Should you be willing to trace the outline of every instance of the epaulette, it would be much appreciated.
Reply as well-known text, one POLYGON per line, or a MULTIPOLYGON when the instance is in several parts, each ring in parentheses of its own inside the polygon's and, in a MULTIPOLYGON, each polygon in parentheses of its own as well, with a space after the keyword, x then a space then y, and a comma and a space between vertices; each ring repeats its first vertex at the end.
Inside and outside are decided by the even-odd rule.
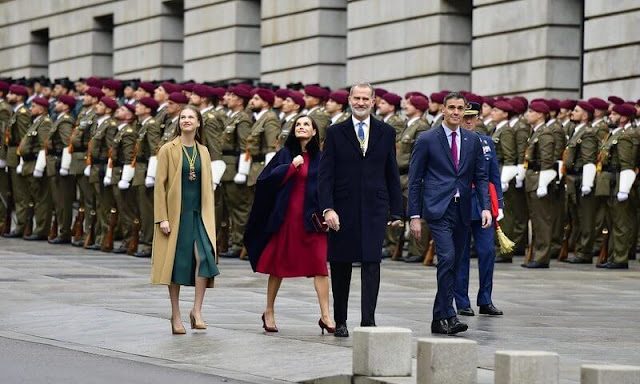
POLYGON ((110 125, 115 126, 118 124, 116 122, 112 120, 110 123, 110 125))
POLYGON ((46 121, 49 121, 50 123, 51 120, 49 116, 48 115, 44 117, 45 122, 46 121))
POLYGON ((25 107, 21 107, 18 111, 20 113, 27 113, 27 109, 25 107))
POLYGON ((148 123, 155 123, 155 121, 152 117, 152 119, 150 119, 148 123))
POLYGON ((134 132, 133 128, 129 128, 131 127, 127 128, 126 128, 125 132, 128 133, 132 133, 134 132))

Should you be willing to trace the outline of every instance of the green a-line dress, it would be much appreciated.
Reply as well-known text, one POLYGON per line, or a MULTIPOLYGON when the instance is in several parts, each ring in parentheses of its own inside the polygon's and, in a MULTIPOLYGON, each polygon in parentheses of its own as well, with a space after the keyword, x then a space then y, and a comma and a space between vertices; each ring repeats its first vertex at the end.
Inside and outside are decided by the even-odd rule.
MULTIPOLYGON (((214 250, 203 223, 201 216, 201 189, 202 185, 200 156, 196 156, 195 168, 196 180, 189 181, 189 163, 186 155, 183 150, 183 158, 181 188, 182 192, 180 221, 172 277, 172 282, 179 285, 194 286, 195 282, 196 256, 194 250, 194 244, 198 251, 200 261, 198 273, 198 277, 211 278, 219 274, 214 255, 214 250)), ((193 158, 195 147, 184 147, 191 158, 193 158)))

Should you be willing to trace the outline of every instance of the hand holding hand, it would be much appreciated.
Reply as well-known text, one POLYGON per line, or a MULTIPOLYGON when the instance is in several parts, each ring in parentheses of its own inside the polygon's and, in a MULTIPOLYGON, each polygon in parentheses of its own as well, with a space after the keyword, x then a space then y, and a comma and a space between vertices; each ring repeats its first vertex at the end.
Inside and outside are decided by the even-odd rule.
POLYGON ((324 218, 326 223, 330 229, 332 229, 335 231, 339 231, 340 226, 338 214, 333 210, 329 210, 324 214, 324 218))
POLYGON ((297 168, 304 163, 304 159, 303 158, 300 154, 293 159, 292 164, 297 168))
POLYGON ((492 222, 492 216, 490 211, 488 210, 483 210, 481 214, 482 216, 482 228, 488 228, 491 226, 492 222))
POLYGON ((412 235, 418 240, 420 240, 421 236, 421 219, 419 218, 412 218, 410 221, 410 230, 412 235))
POLYGON ((165 220, 160 222, 160 228, 163 234, 168 235, 169 235, 171 231, 170 228, 169 221, 165 220))

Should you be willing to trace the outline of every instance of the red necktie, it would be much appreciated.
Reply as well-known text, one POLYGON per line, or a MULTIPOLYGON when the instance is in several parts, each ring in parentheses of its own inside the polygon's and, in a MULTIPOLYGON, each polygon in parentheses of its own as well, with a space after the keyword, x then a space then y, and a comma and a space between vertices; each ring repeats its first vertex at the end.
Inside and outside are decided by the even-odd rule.
POLYGON ((457 173, 458 170, 458 155, 457 144, 456 140, 457 132, 452 132, 452 133, 451 154, 453 159, 454 167, 454 168, 457 173))

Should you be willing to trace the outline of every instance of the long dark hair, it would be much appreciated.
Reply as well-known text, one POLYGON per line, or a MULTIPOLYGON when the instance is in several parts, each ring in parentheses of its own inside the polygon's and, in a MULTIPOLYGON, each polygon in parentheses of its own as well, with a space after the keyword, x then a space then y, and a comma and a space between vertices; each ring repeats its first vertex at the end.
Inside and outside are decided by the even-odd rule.
POLYGON ((306 148, 307 153, 312 157, 316 155, 320 150, 320 144, 318 136, 318 128, 316 123, 312 118, 305 114, 302 114, 295 119, 293 123, 292 128, 285 142, 284 146, 289 149, 293 157, 300 155, 302 155, 302 148, 299 139, 295 135, 295 129, 298 119, 305 117, 310 119, 313 128, 317 133, 311 137, 310 141, 307 143, 306 148))
MULTIPOLYGON (((187 103, 180 111, 178 115, 179 117, 183 111, 188 109, 194 111, 197 117, 199 124, 199 126, 196 132, 195 140, 200 144, 202 144, 202 140, 204 127, 203 117, 199 109, 195 106, 188 104, 187 103)), ((174 138, 180 136, 182 132, 180 126, 180 119, 178 116, 178 127, 175 132, 174 138)))

